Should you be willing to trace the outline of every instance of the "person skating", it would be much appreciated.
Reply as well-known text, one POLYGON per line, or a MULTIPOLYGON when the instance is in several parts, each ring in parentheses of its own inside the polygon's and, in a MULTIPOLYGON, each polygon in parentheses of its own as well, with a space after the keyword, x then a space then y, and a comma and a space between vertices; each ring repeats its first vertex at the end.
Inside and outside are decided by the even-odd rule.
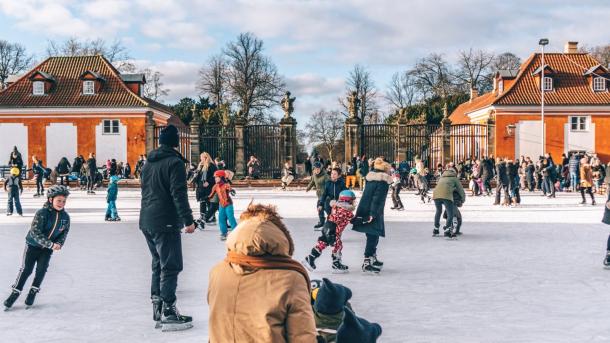
POLYGON ((185 160, 180 153, 176 150, 179 145, 179 135, 176 127, 170 125, 160 131, 159 139, 160 147, 150 152, 148 160, 142 169, 141 178, 141 204, 139 226, 146 240, 152 259, 151 299, 153 306, 153 320, 157 323, 156 327, 166 331, 186 330, 192 327, 192 317, 181 315, 176 306, 176 291, 179 274, 183 268, 181 237, 181 229, 185 227, 185 232, 189 234, 194 232, 196 227, 188 200, 185 160))
POLYGON ((344 182, 343 178, 341 176, 341 170, 336 168, 331 170, 330 179, 325 182, 322 194, 323 195, 319 197, 317 207, 318 212, 323 210, 327 216, 331 213, 330 200, 338 200, 339 195, 342 191, 347 189, 344 182))
POLYGON ((508 205, 515 206, 519 205, 521 201, 520 192, 519 166, 511 160, 508 160, 506 164, 506 170, 508 181, 508 186, 510 194, 511 203, 508 205))
POLYGON ((96 184, 97 172, 97 166, 95 156, 93 153, 90 153, 87 162, 86 162, 88 170, 87 185, 87 194, 95 194, 94 190, 95 182, 96 184))
POLYGON ((438 236, 440 233, 440 220, 443 209, 443 206, 447 214, 447 219, 446 224, 444 227, 444 236, 450 239, 455 237, 453 218, 454 218, 454 210, 455 206, 454 202, 456 194, 463 204, 465 200, 465 193, 455 170, 451 168, 447 168, 439 179, 433 193, 433 197, 436 210, 434 220, 433 236, 438 236))
POLYGON ((323 230, 323 235, 319 237, 316 246, 312 248, 310 254, 305 257, 305 266, 312 271, 316 268, 315 261, 321 254, 324 249, 329 246, 334 246, 332 253, 332 266, 333 272, 343 273, 348 271, 348 266, 344 265, 341 259, 343 246, 341 238, 342 233, 353 217, 354 203, 356 196, 354 192, 350 190, 345 190, 340 193, 338 201, 333 200, 329 203, 332 209, 327 221, 323 230))
POLYGON ((47 190, 47 200, 41 209, 36 212, 29 231, 26 237, 26 248, 24 253, 23 262, 16 281, 12 287, 12 291, 8 298, 3 302, 6 309, 10 309, 21 293, 26 282, 36 265, 35 276, 28 294, 25 301, 26 306, 32 306, 47 271, 53 251, 57 251, 62 249, 65 243, 70 227, 70 217, 64 208, 70 191, 64 186, 54 185, 47 190))
MULTIPOLYGON (((310 190, 315 187, 316 191, 317 199, 316 206, 320 200, 323 196, 326 183, 329 179, 328 174, 323 170, 321 162, 317 161, 313 163, 313 173, 310 182, 306 189, 306 193, 310 190)), ((324 225, 325 219, 325 213, 324 208, 317 206, 319 221, 314 227, 314 229, 319 229, 324 225)))
POLYGON ((33 162, 32 171, 34 175, 36 183, 37 191, 35 195, 34 193, 34 197, 37 197, 44 196, 44 189, 43 180, 45 172, 45 169, 43 165, 41 160, 40 160, 35 156, 33 156, 32 159, 33 162))
POLYGON ((393 205, 390 209, 397 210, 403 210, 404 208, 403 204, 400 197, 400 192, 402 189, 402 182, 400 173, 395 169, 392 173, 392 183, 390 187, 392 190, 391 198, 392 198, 393 205))
POLYGON ((9 159, 8 164, 11 167, 16 167, 19 171, 19 176, 22 176, 20 175, 24 164, 23 159, 21 154, 18 150, 17 146, 14 146, 13 150, 10 155, 9 159))
POLYGON ((20 170, 16 167, 10 168, 10 176, 5 180, 4 185, 4 189, 8 194, 7 212, 6 213, 7 216, 11 216, 13 213, 14 208, 18 215, 22 216, 23 214, 20 200, 20 196, 23 192, 23 187, 20 175, 20 170))
POLYGON ((56 170, 60 178, 60 185, 64 185, 64 179, 66 183, 66 186, 69 186, 69 180, 68 176, 70 172, 72 167, 67 158, 66 157, 62 157, 59 162, 56 168, 56 170))
POLYGON ((287 160, 284 164, 284 166, 282 170, 282 179, 281 177, 282 185, 282 190, 286 190, 287 187, 291 184, 295 177, 295 171, 290 160, 287 160))
POLYGON ((509 179, 506 166, 506 161, 498 159, 496 166, 496 170, 497 184, 495 197, 495 201, 493 205, 501 205, 501 196, 504 192, 504 200, 502 203, 503 206, 507 206, 511 204, 509 189, 509 179))
POLYGON ((366 186, 353 219, 353 230, 366 234, 366 245, 364 253, 364 259, 362 267, 363 272, 372 273, 380 273, 384 263, 377 259, 377 246, 379 241, 379 237, 385 237, 384 210, 387 195, 392 179, 389 174, 390 170, 390 165, 381 158, 374 159, 372 170, 367 174, 366 181, 366 186))
POLYGON ((110 177, 107 192, 107 208, 105 218, 106 221, 119 221, 122 219, 118 215, 117 207, 116 206, 116 202, 118 195, 118 185, 119 177, 115 175, 110 177))
POLYGON ((233 202, 230 195, 234 193, 228 181, 224 170, 218 170, 214 172, 215 184, 213 187, 209 196, 210 199, 216 196, 218 197, 219 209, 218 210, 219 214, 218 218, 220 230, 220 239, 224 241, 227 237, 228 231, 227 220, 234 230, 237 226, 237 222, 234 215, 234 211, 233 202))
POLYGON ((321 281, 317 280, 312 280, 312 307, 318 336, 324 339, 324 342, 331 343, 336 342, 336 332, 343 322, 345 314, 344 309, 346 307, 352 309, 351 305, 349 302, 352 296, 352 291, 346 286, 332 282, 326 278, 321 281), (315 288, 314 285, 320 285, 315 288))
POLYGON ((594 205, 596 204, 593 192, 592 191, 593 181, 593 177, 591 168, 588 157, 585 156, 581 159, 580 164, 580 190, 582 198, 581 204, 586 204, 586 200, 585 193, 589 194, 591 198, 591 204, 594 205))
MULTIPOLYGON (((607 225, 610 225, 610 200, 609 198, 605 205, 604 214, 601 222, 607 225)), ((607 249, 606 256, 604 260, 604 265, 606 269, 610 269, 610 234, 607 241, 607 249)))
POLYGON ((216 170, 216 167, 211 157, 206 151, 201 154, 201 160, 196 170, 193 180, 196 186, 196 199, 199 203, 200 213, 200 217, 199 221, 205 222, 208 210, 211 206, 209 196, 212 189, 215 184, 214 174, 216 170))

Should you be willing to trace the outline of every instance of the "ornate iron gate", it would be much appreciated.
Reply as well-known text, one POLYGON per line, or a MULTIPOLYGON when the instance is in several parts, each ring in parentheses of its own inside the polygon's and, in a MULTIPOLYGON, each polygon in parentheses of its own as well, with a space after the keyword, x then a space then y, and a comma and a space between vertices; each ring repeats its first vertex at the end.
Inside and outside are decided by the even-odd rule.
POLYGON ((234 126, 212 125, 202 125, 200 128, 200 151, 209 153, 213 159, 218 157, 226 162, 226 169, 235 170, 235 131, 234 126))
MULTIPOLYGON (((178 127, 179 135, 180 138, 178 150, 186 160, 190 158, 190 135, 188 127, 183 127, 185 128, 178 127)), ((159 144, 159 140, 160 132, 167 126, 154 126, 153 143, 153 147, 158 149, 159 144)))
POLYGON ((450 133, 451 141, 451 156, 454 162, 470 159, 472 157, 479 159, 480 158, 488 155, 488 145, 487 126, 478 124, 462 124, 458 125, 452 125, 450 133))
POLYGON ((249 125, 245 127, 244 134, 245 156, 245 160, 248 161, 251 155, 256 156, 260 162, 260 176, 263 178, 277 178, 281 177, 281 172, 284 161, 282 161, 281 128, 277 125, 249 125))
POLYGON ((434 167, 439 160, 442 161, 442 129, 440 125, 428 124, 411 124, 409 125, 401 126, 401 136, 405 136, 401 141, 401 150, 404 149, 406 156, 402 157, 413 166, 417 157, 422 160, 427 167, 434 167))
POLYGON ((397 147, 397 125, 393 124, 368 124, 362 126, 362 147, 361 151, 369 157, 373 158, 381 156, 385 157, 388 160, 393 161, 396 155, 397 147))

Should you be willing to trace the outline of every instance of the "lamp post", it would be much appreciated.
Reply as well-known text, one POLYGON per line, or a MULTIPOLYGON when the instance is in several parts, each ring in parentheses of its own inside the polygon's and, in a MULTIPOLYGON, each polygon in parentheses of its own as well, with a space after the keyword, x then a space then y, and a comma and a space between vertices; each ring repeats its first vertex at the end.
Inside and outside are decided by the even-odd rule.
POLYGON ((539 40, 539 44, 541 47, 541 81, 540 85, 541 95, 541 129, 542 145, 541 149, 542 151, 542 157, 545 153, 545 145, 546 141, 545 136, 544 110, 544 98, 545 88, 544 90, 545 76, 544 52, 544 48, 549 42, 548 38, 543 38, 539 40))

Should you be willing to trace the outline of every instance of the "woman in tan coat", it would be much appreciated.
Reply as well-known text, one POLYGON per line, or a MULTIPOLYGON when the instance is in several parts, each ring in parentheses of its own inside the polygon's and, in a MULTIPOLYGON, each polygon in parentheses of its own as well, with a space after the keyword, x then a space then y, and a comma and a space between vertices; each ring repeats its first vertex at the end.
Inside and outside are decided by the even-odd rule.
POLYGON ((224 342, 272 342, 276 343, 287 342, 316 342, 316 329, 310 300, 309 283, 307 272, 302 265, 291 258, 294 251, 294 244, 290 235, 274 207, 257 204, 251 204, 241 216, 239 224, 228 237, 226 244, 228 250, 227 257, 213 268, 210 274, 207 300, 209 305, 209 339, 211 343, 224 342))
POLYGON ((588 157, 581 158, 580 167, 580 188, 582 199, 581 204, 586 204, 585 192, 590 195, 592 201, 592 205, 596 204, 594 196, 592 192, 593 180, 593 175, 591 167, 588 157))

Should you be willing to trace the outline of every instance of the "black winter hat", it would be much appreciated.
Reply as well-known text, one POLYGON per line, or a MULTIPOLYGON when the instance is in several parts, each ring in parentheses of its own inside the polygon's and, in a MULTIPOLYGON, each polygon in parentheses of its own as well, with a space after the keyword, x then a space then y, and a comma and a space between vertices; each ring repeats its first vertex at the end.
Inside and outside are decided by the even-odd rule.
POLYGON ((160 131, 159 140, 159 144, 169 146, 174 148, 179 146, 179 139, 178 130, 175 126, 171 125, 168 125, 168 126, 164 128, 160 131))
POLYGON ((604 214, 602 221, 604 223, 610 225, 610 202, 609 200, 606 204, 604 214))
POLYGON ((314 305, 315 309, 318 313, 330 315, 336 314, 341 312, 348 301, 352 296, 352 291, 348 288, 340 284, 334 284, 328 278, 323 278, 323 282, 318 291, 314 305))
POLYGON ((382 329, 380 325, 376 323, 371 323, 363 319, 356 316, 349 308, 345 307, 344 309, 345 315, 342 323, 339 327, 337 332, 336 341, 338 343, 375 343, 382 332, 382 329))

